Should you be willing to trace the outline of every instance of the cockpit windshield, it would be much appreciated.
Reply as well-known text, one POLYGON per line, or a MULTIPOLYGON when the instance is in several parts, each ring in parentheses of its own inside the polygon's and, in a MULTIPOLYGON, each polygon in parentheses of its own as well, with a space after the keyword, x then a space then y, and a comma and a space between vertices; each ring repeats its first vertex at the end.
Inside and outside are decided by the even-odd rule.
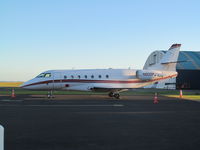
POLYGON ((51 77, 51 73, 42 73, 38 75, 37 78, 47 78, 51 77))

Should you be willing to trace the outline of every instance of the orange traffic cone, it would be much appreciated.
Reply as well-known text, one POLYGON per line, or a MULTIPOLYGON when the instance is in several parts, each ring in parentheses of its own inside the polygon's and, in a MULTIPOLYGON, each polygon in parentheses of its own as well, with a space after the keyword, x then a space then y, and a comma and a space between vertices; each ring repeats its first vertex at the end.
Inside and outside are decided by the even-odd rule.
POLYGON ((157 93, 155 93, 154 99, 153 103, 156 104, 158 104, 158 100, 157 93))
POLYGON ((181 89, 180 92, 180 98, 183 98, 183 94, 181 89))
POLYGON ((13 88, 12 91, 11 97, 14 98, 15 98, 15 92, 13 88))

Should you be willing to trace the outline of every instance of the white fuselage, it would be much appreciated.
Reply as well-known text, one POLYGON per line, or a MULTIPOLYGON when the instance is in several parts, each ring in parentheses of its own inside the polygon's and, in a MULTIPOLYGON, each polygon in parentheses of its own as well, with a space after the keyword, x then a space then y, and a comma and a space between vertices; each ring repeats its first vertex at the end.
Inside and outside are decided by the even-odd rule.
POLYGON ((156 82, 162 80, 175 77, 177 76, 177 72, 175 71, 158 71, 144 70, 122 69, 90 69, 86 70, 82 69, 84 70, 54 70, 46 71, 41 74, 33 79, 26 82, 21 86, 22 88, 40 90, 68 90, 91 91, 97 91, 100 89, 107 91, 111 91, 115 89, 121 90, 126 89, 136 88, 140 88, 145 86, 156 82), (139 74, 138 71, 142 71, 139 74))

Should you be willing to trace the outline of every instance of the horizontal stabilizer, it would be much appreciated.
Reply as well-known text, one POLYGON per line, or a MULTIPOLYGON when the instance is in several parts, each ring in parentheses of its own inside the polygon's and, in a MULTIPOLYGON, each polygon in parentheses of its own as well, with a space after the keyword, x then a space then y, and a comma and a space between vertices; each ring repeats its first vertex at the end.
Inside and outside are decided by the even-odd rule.
POLYGON ((171 50, 169 49, 180 48, 181 46, 181 44, 174 44, 168 49, 171 50))

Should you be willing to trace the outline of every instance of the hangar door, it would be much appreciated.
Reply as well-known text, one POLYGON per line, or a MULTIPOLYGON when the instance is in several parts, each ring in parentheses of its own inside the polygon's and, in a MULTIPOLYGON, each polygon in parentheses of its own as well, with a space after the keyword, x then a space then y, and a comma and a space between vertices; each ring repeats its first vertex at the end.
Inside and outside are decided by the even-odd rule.
POLYGON ((200 89, 200 70, 177 70, 178 74, 177 78, 176 79, 176 88, 179 89, 189 89, 196 90, 200 89))

